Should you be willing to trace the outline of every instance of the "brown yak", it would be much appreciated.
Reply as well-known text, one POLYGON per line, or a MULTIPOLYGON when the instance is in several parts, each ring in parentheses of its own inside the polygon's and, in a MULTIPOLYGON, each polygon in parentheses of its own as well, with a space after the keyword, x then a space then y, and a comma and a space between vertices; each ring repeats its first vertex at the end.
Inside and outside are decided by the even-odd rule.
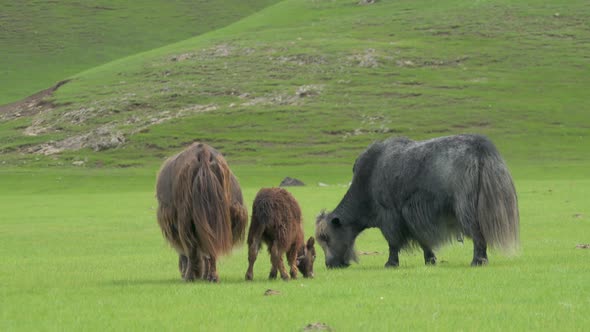
POLYGON ((246 275, 246 280, 253 280, 253 267, 262 242, 266 243, 271 257, 272 267, 268 279, 276 279, 278 270, 283 280, 288 280, 289 276, 286 271, 282 256, 286 253, 287 260, 290 267, 290 278, 296 279, 298 270, 306 277, 313 277, 313 265, 315 258, 314 238, 310 237, 305 244, 304 239, 304 233, 302 227, 301 209, 294 197, 287 191, 281 188, 263 188, 258 193, 253 204, 252 211, 251 223, 248 235, 248 243, 249 251, 248 255, 249 265, 246 275))
POLYGON ((157 179, 156 192, 158 203, 158 222, 164 236, 179 255, 179 269, 182 277, 186 282, 201 278, 214 282, 219 281, 216 265, 218 257, 229 252, 235 244, 243 241, 247 222, 247 213, 239 184, 222 155, 210 146, 202 143, 194 143, 182 152, 168 159, 161 168, 157 179))

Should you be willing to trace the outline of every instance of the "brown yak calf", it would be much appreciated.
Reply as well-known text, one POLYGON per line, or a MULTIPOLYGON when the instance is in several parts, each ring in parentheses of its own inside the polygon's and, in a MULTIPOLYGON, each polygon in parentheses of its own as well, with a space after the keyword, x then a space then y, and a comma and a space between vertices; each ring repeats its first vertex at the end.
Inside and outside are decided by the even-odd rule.
POLYGON ((309 238, 306 244, 304 240, 304 233, 302 227, 301 209, 293 196, 287 191, 281 188, 263 188, 258 193, 254 201, 251 220, 251 224, 248 235, 249 258, 249 265, 246 275, 246 280, 253 280, 253 267, 263 240, 267 245, 271 258, 272 267, 268 279, 276 279, 278 270, 283 280, 288 280, 289 276, 286 271, 282 257, 285 252, 290 269, 290 278, 297 279, 297 271, 301 271, 306 278, 313 277, 313 264, 316 256, 313 237, 309 238))

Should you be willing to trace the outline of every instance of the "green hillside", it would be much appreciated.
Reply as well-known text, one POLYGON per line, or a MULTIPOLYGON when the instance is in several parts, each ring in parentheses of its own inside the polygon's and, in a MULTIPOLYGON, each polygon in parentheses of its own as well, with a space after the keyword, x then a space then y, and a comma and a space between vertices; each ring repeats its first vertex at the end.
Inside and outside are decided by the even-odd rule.
POLYGON ((140 1, 103 0, 90 2, 69 0, 63 1, 3 1, 0 6, 0 105, 20 99, 52 85, 66 77, 87 69, 128 55, 158 47, 220 28, 255 12, 278 0, 258 0, 250 1, 228 0, 214 1, 200 0, 168 1, 156 0, 140 1))
POLYGON ((363 147, 375 140, 392 135, 405 135, 416 139, 462 132, 489 134, 512 164, 551 165, 564 159, 574 167, 587 164, 590 157, 586 152, 590 119, 587 103, 589 38, 588 20, 590 9, 583 1, 564 1, 550 5, 542 1, 409 1, 380 1, 373 5, 361 6, 351 1, 307 1, 282 1, 234 24, 191 39, 113 62, 78 74, 46 101, 50 109, 30 116, 13 117, 6 114, 0 128, 0 149, 7 164, 60 165, 83 159, 87 166, 135 166, 160 163, 162 158, 199 139, 220 148, 234 163, 261 164, 350 163, 363 147), (104 138, 117 144, 95 143, 104 138))

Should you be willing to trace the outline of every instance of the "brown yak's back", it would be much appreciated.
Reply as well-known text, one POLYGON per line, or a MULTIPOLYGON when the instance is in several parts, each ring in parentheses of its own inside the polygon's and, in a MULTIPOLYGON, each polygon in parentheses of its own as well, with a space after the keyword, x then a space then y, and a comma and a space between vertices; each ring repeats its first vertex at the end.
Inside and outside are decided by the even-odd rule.
POLYGON ((212 256, 217 256, 229 252, 233 243, 230 217, 231 195, 231 172, 223 156, 214 149, 205 144, 195 143, 185 150, 167 161, 159 173, 156 190, 159 203, 158 214, 158 221, 164 235, 177 251, 188 256, 195 248, 212 256))
POLYGON ((253 204, 251 228, 249 235, 258 233, 258 230, 263 230, 263 240, 268 243, 270 241, 276 241, 282 249, 286 249, 295 242, 298 248, 303 245, 303 238, 301 230, 302 225, 301 210, 299 205, 293 196, 287 191, 281 188, 263 188, 258 193, 253 204))

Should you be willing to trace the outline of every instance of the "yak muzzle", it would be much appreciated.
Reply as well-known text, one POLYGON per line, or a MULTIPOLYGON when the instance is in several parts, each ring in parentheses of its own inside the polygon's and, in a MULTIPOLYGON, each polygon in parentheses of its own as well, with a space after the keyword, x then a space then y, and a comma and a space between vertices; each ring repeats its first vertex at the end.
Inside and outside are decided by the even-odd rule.
POLYGON ((330 269, 345 268, 349 267, 350 265, 349 263, 339 262, 336 263, 332 262, 326 262, 326 267, 330 269))

